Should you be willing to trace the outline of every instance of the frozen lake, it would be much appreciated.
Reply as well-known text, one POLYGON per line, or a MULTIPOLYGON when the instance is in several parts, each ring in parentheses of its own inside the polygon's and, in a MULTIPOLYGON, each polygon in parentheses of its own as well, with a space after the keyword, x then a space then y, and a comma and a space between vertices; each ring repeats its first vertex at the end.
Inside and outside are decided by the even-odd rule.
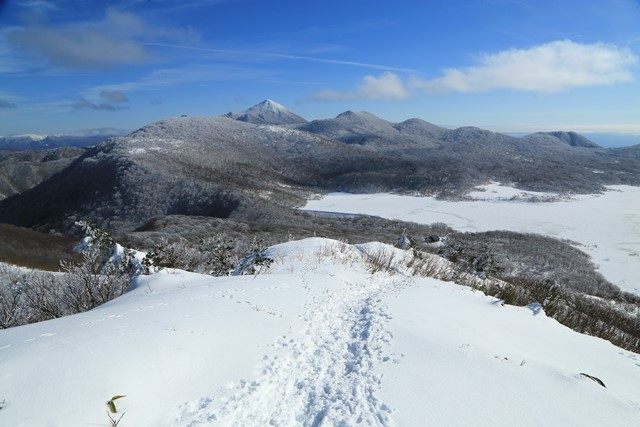
POLYGON ((541 193, 529 193, 493 184, 483 186, 484 190, 470 193, 476 200, 454 202, 438 200, 432 197, 420 197, 386 194, 358 194, 332 193, 319 200, 310 200, 304 208, 310 210, 365 214, 426 224, 442 222, 460 231, 476 231, 505 230, 536 233, 577 242, 582 250, 590 254, 602 274, 609 280, 627 291, 640 294, 640 187, 622 186, 611 186, 607 192, 601 195, 582 195, 555 202, 533 203, 525 200, 528 196, 545 196, 541 193))

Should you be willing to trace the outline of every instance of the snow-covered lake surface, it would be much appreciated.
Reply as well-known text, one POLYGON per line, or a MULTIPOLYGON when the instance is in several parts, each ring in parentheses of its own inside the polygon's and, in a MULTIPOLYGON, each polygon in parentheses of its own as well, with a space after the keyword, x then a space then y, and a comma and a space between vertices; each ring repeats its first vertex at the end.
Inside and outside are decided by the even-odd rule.
POLYGON ((107 426, 106 403, 113 395, 127 395, 115 402, 119 414, 125 414, 120 427, 218 425, 222 426, 401 425, 521 425, 636 425, 640 415, 640 356, 616 347, 604 340, 576 333, 544 315, 523 307, 503 306, 495 300, 469 288, 433 279, 383 273, 369 274, 362 253, 392 252, 398 259, 410 253, 377 243, 353 246, 318 238, 282 244, 269 250, 275 261, 270 274, 239 277, 213 277, 178 271, 166 271, 141 278, 135 290, 90 312, 0 331, 0 426, 107 426), (593 375, 605 382, 605 388, 579 373, 593 375))
POLYGON ((602 274, 609 280, 627 291, 640 294, 640 187, 622 186, 612 186, 602 195, 582 195, 558 201, 534 203, 523 200, 530 196, 555 197, 545 193, 526 192, 492 184, 484 187, 486 191, 476 191, 470 194, 475 200, 454 202, 438 200, 432 197, 420 197, 386 194, 368 194, 364 195, 340 193, 332 193, 319 200, 310 200, 304 208, 309 210, 366 214, 426 224, 442 222, 460 231, 476 231, 505 230, 536 233, 578 242, 580 249, 590 254, 602 274))

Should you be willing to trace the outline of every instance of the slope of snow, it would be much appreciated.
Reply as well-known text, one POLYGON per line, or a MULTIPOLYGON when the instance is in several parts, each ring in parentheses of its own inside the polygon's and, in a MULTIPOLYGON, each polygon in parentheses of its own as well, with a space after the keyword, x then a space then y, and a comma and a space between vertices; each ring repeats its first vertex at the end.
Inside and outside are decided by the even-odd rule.
MULTIPOLYGON (((622 186, 612 186, 603 195, 581 195, 555 202, 533 203, 519 200, 498 203, 494 200, 480 200, 455 202, 438 200, 432 197, 420 197, 386 194, 371 194, 361 195, 341 193, 334 193, 318 200, 310 200, 304 209, 323 211, 367 214, 425 224, 443 222, 458 230, 467 231, 505 230, 536 233, 581 243, 580 249, 588 253, 599 267, 599 271, 609 280, 627 291, 640 294, 640 187, 622 186)), ((473 192, 474 197, 479 197, 486 192, 473 192)))
POLYGON ((603 340, 575 333, 542 314, 534 315, 530 309, 505 306, 471 289, 432 279, 407 277, 402 274, 368 273, 362 255, 388 251, 398 260, 410 254, 379 243, 352 246, 325 239, 307 239, 271 247, 270 254, 275 260, 270 274, 219 278, 172 270, 140 278, 132 292, 90 312, 27 326, 0 331, 0 402, 5 401, 0 413, 0 425, 107 425, 106 401, 116 394, 127 395, 115 402, 119 413, 125 413, 121 426, 272 425, 404 425, 447 424, 538 425, 542 424, 633 425, 640 416, 640 358, 603 340), (602 379, 606 388, 579 374, 583 372, 602 379))

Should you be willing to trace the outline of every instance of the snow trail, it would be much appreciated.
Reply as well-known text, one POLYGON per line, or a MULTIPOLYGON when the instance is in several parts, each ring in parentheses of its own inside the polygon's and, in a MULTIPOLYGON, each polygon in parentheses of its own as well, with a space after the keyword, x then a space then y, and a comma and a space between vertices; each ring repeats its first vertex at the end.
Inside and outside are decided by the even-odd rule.
POLYGON ((282 351, 280 355, 262 357, 258 378, 252 381, 243 380, 212 398, 208 397, 182 406, 175 424, 193 426, 202 424, 229 425, 298 425, 308 427, 327 425, 372 425, 385 426, 394 425, 390 417, 391 409, 376 396, 382 380, 375 370, 375 363, 395 362, 396 358, 387 353, 392 336, 385 326, 390 318, 384 300, 386 296, 405 286, 409 279, 399 275, 394 277, 374 275, 364 283, 344 283, 332 289, 313 290, 307 287, 308 276, 312 274, 307 267, 300 274, 300 282, 310 293, 303 315, 304 329, 278 338, 276 346, 282 351))

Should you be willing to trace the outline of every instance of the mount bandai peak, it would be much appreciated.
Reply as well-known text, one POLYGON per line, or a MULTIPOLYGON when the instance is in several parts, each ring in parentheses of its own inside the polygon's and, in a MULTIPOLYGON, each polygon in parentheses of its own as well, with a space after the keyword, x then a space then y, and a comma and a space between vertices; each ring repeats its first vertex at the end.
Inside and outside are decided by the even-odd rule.
POLYGON ((289 125, 302 124, 307 123, 307 120, 291 111, 281 104, 270 99, 267 99, 239 113, 230 112, 225 115, 226 117, 240 121, 256 124, 289 125))

